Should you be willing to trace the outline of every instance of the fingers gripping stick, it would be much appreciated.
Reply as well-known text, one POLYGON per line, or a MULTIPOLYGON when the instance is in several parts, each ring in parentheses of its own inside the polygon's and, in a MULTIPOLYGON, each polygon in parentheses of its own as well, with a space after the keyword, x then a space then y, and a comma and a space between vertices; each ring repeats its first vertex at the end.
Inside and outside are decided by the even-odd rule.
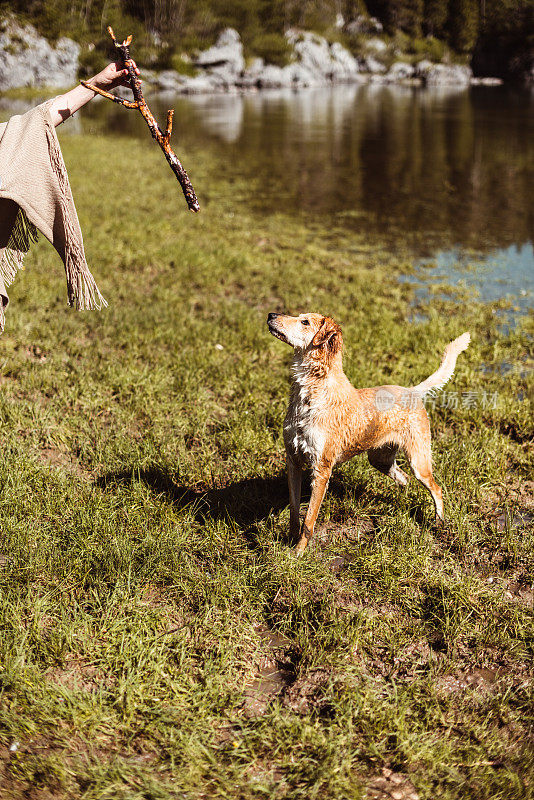
POLYGON ((152 135, 162 150, 168 163, 180 184, 189 209, 194 212, 198 212, 200 208, 195 192, 188 175, 170 145, 174 110, 168 110, 167 116, 166 130, 162 131, 145 101, 140 80, 136 72, 135 65, 131 58, 129 49, 132 39, 131 34, 121 43, 117 42, 112 27, 108 27, 108 31, 113 41, 120 60, 128 72, 128 81, 134 97, 134 102, 125 100, 114 95, 82 81, 83 85, 100 95, 131 109, 139 110, 146 122, 152 135))

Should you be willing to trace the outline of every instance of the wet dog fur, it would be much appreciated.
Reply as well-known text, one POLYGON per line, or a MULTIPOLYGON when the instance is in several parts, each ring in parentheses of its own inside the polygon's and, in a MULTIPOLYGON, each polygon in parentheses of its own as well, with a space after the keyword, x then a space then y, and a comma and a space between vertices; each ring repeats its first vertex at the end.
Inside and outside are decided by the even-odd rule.
POLYGON ((442 491, 432 475, 431 438, 429 421, 423 402, 424 396, 439 389, 452 377, 458 354, 466 349, 470 341, 470 333, 464 333, 446 347, 441 364, 437 371, 417 386, 407 388, 395 385, 356 389, 347 379, 342 366, 343 338, 341 328, 332 318, 313 313, 292 316, 270 313, 267 321, 270 333, 293 347, 292 380, 289 406, 284 424, 290 503, 290 534, 297 542, 296 552, 302 555, 312 536, 319 511, 334 466, 366 451, 370 464, 402 486, 408 482, 408 476, 395 463, 399 449, 404 452, 416 478, 430 493, 434 501, 437 519, 444 520, 442 491), (312 469, 312 495, 302 527, 299 518, 302 473, 304 468, 312 469))

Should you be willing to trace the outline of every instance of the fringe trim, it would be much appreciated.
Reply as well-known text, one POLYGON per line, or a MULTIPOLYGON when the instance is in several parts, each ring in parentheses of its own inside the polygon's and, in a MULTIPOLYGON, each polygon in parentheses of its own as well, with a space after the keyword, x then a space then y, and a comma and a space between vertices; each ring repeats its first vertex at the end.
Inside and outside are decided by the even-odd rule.
POLYGON ((54 132, 46 124, 46 130, 50 154, 51 164, 58 179, 60 190, 60 202, 65 234, 65 267, 67 283, 68 300, 69 306, 74 306, 79 310, 88 310, 107 308, 108 303, 101 294, 87 265, 82 247, 69 209, 70 189, 68 178, 62 155, 57 143, 54 132))
POLYGON ((35 226, 28 219, 23 209, 19 207, 9 239, 0 261, 0 276, 8 287, 14 280, 19 270, 24 268, 23 261, 25 255, 30 248, 31 244, 37 242, 38 238, 38 232, 35 226))

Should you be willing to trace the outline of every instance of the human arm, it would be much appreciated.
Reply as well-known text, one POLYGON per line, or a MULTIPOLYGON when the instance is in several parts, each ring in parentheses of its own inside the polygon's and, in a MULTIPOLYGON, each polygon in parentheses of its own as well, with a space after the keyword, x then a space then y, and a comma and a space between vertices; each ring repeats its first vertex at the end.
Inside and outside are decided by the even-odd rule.
MULTIPOLYGON (((66 93, 55 98, 49 110, 53 123, 56 127, 95 97, 96 92, 80 84, 66 93)), ((102 71, 86 82, 100 89, 108 91, 120 85, 128 85, 128 70, 123 68, 120 62, 111 62, 102 71)), ((140 71, 135 67, 138 75, 140 71)))

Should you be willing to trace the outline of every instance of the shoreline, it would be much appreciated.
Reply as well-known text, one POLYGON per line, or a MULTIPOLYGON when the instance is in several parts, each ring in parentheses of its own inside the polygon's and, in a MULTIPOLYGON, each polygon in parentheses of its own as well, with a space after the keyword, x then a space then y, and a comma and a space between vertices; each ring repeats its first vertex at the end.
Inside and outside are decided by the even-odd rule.
MULTIPOLYGON (((332 41, 308 30, 290 29, 284 33, 289 54, 286 61, 277 65, 261 57, 245 58, 244 45, 237 30, 227 27, 219 35, 214 45, 193 55, 184 53, 178 60, 182 67, 156 70, 141 66, 142 81, 160 91, 171 91, 177 94, 214 94, 277 89, 324 88, 337 85, 374 84, 464 88, 472 85, 497 86, 505 82, 500 78, 491 76, 475 77, 470 66, 448 52, 438 61, 422 54, 417 56, 394 47, 378 36, 367 38, 357 51, 349 50, 338 41, 332 41)), ((46 87, 59 91, 87 75, 84 60, 87 54, 77 42, 65 37, 59 39, 54 48, 30 25, 22 26, 15 20, 9 20, 0 37, 0 93, 7 91, 33 92, 46 87)))
MULTIPOLYGON (((391 88, 420 89, 433 93, 449 91, 464 91, 474 88, 504 88, 518 85, 517 82, 509 82, 494 78, 473 78, 468 84, 427 86, 421 79, 415 78, 395 81, 382 79, 372 75, 364 75, 358 80, 318 83, 313 85, 273 86, 262 86, 234 84, 225 86, 214 87, 202 91, 190 88, 185 84, 180 88, 162 88, 152 76, 146 77, 147 70, 141 75, 146 95, 161 98, 175 96, 191 97, 198 96, 247 96, 287 91, 297 94, 303 91, 331 89, 335 90, 343 87, 364 87, 371 86, 391 88)), ((36 100, 45 99, 73 88, 73 84, 62 86, 23 86, 0 91, 0 110, 9 108, 10 103, 27 103, 29 108, 36 100)), ((120 97, 130 98, 130 89, 120 87, 112 91, 120 97)), ((97 96, 93 101, 99 103, 104 99, 97 96)), ((519 84, 521 88, 529 89, 523 84, 519 84)))

